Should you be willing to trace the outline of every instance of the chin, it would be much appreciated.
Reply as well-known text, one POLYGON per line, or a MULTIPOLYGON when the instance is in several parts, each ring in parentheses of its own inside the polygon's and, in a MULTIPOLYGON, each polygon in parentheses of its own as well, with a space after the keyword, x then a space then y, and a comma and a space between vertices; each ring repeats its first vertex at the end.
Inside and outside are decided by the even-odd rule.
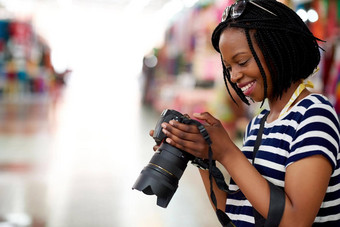
POLYGON ((261 102, 265 99, 256 97, 248 96, 246 97, 254 102, 261 102))

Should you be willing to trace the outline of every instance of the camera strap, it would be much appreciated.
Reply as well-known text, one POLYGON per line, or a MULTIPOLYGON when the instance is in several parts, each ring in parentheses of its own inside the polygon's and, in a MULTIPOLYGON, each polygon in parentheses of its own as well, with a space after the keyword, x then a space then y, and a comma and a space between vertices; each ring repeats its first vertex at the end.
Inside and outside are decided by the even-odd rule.
MULTIPOLYGON (((195 160, 199 165, 205 169, 209 169, 210 191, 210 196, 213 203, 216 209, 216 214, 219 220, 223 227, 235 227, 235 226, 225 212, 217 208, 217 202, 215 194, 213 190, 213 182, 212 178, 214 178, 218 188, 230 194, 239 192, 239 190, 235 191, 230 191, 227 184, 225 182, 224 177, 222 173, 216 166, 216 162, 212 159, 213 153, 211 147, 212 141, 211 141, 208 133, 203 125, 199 122, 195 120, 190 119, 188 123, 195 124, 198 128, 200 132, 209 146, 209 150, 208 157, 209 155, 208 163, 204 160, 201 159, 195 160)), ((271 183, 272 182, 267 181, 270 187, 270 202, 268 214, 267 219, 266 219, 253 208, 254 212, 255 224, 256 227, 274 227, 278 226, 282 218, 285 205, 285 194, 283 190, 271 183)), ((254 147, 252 164, 254 165, 255 158, 258 150, 260 146, 262 140, 262 136, 265 122, 269 113, 269 110, 262 118, 261 120, 254 147)))
MULTIPOLYGON (((213 190, 213 179, 212 181, 213 173, 213 167, 214 165, 217 170, 217 167, 213 164, 212 155, 213 157, 211 146, 211 144, 209 144, 209 171, 210 189, 210 196, 213 203, 216 209, 216 214, 218 218, 223 227, 236 227, 232 222, 225 212, 217 208, 217 202, 215 194, 213 190)), ((225 185, 224 179, 223 182, 225 185)))
POLYGON ((209 173, 210 189, 210 196, 213 203, 215 207, 217 216, 219 221, 223 227, 236 227, 232 222, 225 212, 217 208, 217 202, 215 194, 213 188, 213 177, 215 178, 216 184, 218 181, 218 186, 224 188, 224 189, 229 191, 228 187, 225 182, 224 179, 223 175, 217 167, 215 161, 212 159, 213 155, 211 147, 212 142, 208 133, 203 125, 199 122, 191 119, 189 120, 191 124, 195 124, 198 128, 201 134, 202 135, 209 146, 209 150, 208 157, 209 157, 208 164, 209 173))
MULTIPOLYGON (((268 111, 262 118, 260 122, 260 124, 255 142, 254 147, 253 154, 252 165, 254 165, 255 158, 260 145, 262 140, 262 136, 265 122, 269 113, 268 111)), ((265 224, 266 220, 254 207, 253 209, 253 213, 255 221, 255 227, 263 227, 265 224)))
MULTIPOLYGON (((269 185, 270 189, 270 202, 268 214, 266 219, 253 208, 253 212, 255 221, 255 226, 258 227, 274 227, 279 226, 281 219, 282 218, 285 206, 285 194, 283 190, 271 183, 272 182, 267 181, 269 185)), ((261 143, 264 126, 266 119, 270 112, 268 111, 262 118, 260 122, 260 126, 258 131, 257 136, 254 147, 252 164, 254 165, 256 155, 258 150, 261 143)))

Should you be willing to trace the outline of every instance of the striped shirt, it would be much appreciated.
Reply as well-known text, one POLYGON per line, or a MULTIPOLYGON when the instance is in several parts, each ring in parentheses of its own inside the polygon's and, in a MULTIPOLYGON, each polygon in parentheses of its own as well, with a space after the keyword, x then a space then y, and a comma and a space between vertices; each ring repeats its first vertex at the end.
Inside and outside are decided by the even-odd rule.
MULTIPOLYGON (((340 163, 339 146, 340 142, 339 135, 340 129, 338 117, 332 106, 329 102, 326 97, 318 94, 311 94, 300 101, 295 105, 282 117, 270 123, 265 123, 261 144, 255 159, 255 166, 264 178, 283 189, 286 168, 293 163, 304 158, 314 155, 323 155, 329 161, 332 166, 333 170, 324 200, 318 213, 313 226, 340 226, 340 163)), ((228 195, 226 209, 226 213, 237 227, 254 226, 253 208, 249 202, 240 191, 239 193, 228 195)), ((260 114, 252 119, 246 129, 242 150, 251 163, 252 159, 254 145, 259 127, 261 119, 268 110, 263 110, 260 114)), ((230 187, 231 190, 238 190, 237 186, 231 178, 230 187)))

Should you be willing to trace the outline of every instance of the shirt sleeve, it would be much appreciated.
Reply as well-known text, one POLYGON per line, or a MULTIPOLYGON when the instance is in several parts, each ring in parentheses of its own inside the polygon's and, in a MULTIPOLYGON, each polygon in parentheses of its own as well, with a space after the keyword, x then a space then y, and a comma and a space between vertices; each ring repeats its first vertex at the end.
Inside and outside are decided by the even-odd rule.
POLYGON ((338 118, 332 106, 324 104, 315 104, 310 106, 302 116, 300 121, 297 127, 295 135, 293 136, 287 161, 286 166, 288 166, 293 163, 304 158, 309 157, 313 155, 323 155, 329 161, 332 166, 333 170, 334 170, 337 164, 337 158, 339 151, 339 123, 338 118))

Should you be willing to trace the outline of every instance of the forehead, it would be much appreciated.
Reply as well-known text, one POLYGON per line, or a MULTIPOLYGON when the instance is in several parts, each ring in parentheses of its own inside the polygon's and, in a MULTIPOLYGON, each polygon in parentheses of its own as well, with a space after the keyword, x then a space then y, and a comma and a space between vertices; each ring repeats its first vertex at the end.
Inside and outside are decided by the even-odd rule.
POLYGON ((230 56, 228 55, 233 55, 238 52, 249 52, 250 54, 250 51, 244 30, 239 28, 227 28, 222 32, 220 37, 219 44, 220 51, 223 57, 230 56))

